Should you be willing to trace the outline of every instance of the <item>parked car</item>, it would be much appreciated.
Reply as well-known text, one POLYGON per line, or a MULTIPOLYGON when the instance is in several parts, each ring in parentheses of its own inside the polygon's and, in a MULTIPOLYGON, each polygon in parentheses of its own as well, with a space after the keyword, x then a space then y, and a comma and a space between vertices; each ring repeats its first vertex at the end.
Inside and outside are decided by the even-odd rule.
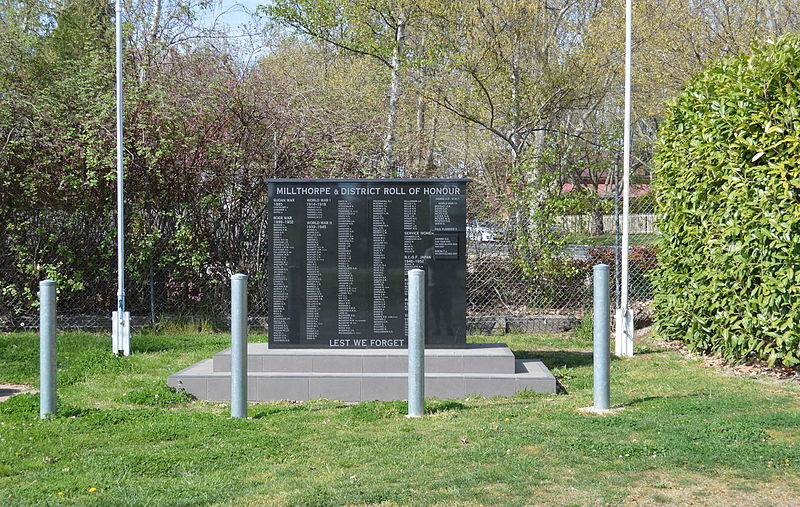
POLYGON ((482 242, 499 242, 503 236, 492 224, 477 222, 479 221, 471 221, 466 228, 466 236, 468 240, 482 242))

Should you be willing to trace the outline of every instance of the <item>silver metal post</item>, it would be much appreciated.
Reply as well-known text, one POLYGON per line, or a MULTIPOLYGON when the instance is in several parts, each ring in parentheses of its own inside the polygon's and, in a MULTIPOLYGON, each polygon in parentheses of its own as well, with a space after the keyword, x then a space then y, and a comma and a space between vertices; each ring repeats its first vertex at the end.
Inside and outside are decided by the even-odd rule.
POLYGON ((594 309, 593 328, 594 350, 593 360, 594 366, 594 409, 601 410, 608 410, 610 406, 609 381, 609 364, 610 358, 609 343, 610 339, 609 314, 609 266, 605 264, 598 264, 593 267, 594 285, 594 309))
POLYGON ((40 414, 40 419, 46 419, 56 413, 56 368, 57 364, 56 341, 56 283, 52 280, 44 280, 39 283, 40 293, 40 414))
POLYGON ((420 417, 424 415, 424 350, 425 328, 425 272, 421 269, 413 269, 408 272, 408 328, 409 332, 408 341, 408 417, 420 417))
POLYGON ((247 418, 247 318, 248 314, 247 295, 247 274, 234 274, 231 279, 231 417, 238 418, 247 418))

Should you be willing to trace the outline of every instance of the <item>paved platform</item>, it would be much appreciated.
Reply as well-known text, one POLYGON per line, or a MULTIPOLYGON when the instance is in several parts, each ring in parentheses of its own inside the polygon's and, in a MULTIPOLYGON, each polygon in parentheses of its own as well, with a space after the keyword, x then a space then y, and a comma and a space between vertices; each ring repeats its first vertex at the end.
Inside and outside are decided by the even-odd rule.
MULTIPOLYGON (((407 399, 407 351, 403 349, 269 349, 267 343, 250 343, 248 347, 248 397, 250 401, 305 400, 324 398, 346 401, 403 400, 407 399)), ((537 360, 517 360, 506 344, 470 344, 464 349, 425 349, 425 395, 430 398, 458 399, 472 394, 486 396, 509 396, 524 390, 542 393, 556 393, 556 380, 544 364, 537 360)), ((181 388, 203 400, 230 401, 230 348, 168 377, 168 385, 181 388)))

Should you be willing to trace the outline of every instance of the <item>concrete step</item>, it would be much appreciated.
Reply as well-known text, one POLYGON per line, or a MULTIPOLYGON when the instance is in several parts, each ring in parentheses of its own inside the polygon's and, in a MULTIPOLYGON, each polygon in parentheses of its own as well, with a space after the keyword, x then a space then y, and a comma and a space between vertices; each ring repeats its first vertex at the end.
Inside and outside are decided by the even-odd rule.
MULTIPOLYGON (((386 401, 407 399, 407 373, 375 372, 253 372, 248 374, 248 401, 266 401, 289 400, 302 401, 319 398, 333 399, 351 402, 380 400, 386 401)), ((429 398, 456 399, 470 395, 493 396, 509 396, 524 390, 540 393, 556 393, 556 380, 543 363, 537 360, 516 360, 513 373, 426 373, 425 384, 425 396, 429 398)), ((230 372, 215 371, 212 359, 207 359, 168 377, 168 385, 185 390, 200 399, 212 401, 230 401, 230 372)))
MULTIPOLYGON (((407 349, 270 349, 267 343, 248 343, 248 372, 343 373, 388 373, 408 374, 407 349)), ((452 349, 425 349, 425 373, 504 373, 513 374, 515 370, 515 357, 506 344, 468 344, 466 348, 452 349)), ((231 362, 230 349, 226 349, 213 356, 213 372, 230 372, 231 362)))

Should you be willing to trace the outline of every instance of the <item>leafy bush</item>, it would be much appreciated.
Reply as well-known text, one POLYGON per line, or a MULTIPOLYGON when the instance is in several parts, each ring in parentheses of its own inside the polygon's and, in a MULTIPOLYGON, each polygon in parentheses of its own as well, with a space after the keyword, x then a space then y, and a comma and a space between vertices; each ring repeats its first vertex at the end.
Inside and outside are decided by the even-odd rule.
POLYGON ((725 60, 697 76, 671 104, 661 130, 655 170, 661 236, 655 284, 655 320, 664 337, 684 341, 693 350, 716 353, 736 362, 753 356, 789 366, 800 363, 800 204, 800 92, 800 37, 792 36, 753 46, 752 53, 725 60))

